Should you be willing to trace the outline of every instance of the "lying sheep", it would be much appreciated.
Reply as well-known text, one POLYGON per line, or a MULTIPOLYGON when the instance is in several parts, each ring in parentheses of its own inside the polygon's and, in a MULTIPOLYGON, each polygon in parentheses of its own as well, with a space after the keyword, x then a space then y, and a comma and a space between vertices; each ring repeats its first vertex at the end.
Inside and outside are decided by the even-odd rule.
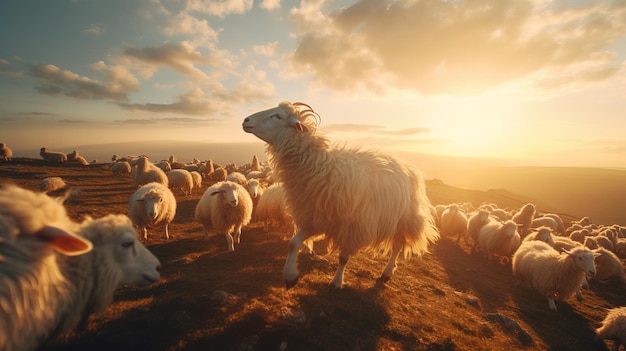
POLYGON ((140 187, 141 186, 153 182, 157 182, 162 184, 168 187, 168 180, 167 176, 164 171, 157 167, 146 157, 139 157, 134 163, 134 168, 135 172, 133 178, 136 186, 140 187))
POLYGON ((512 267, 513 274, 517 279, 530 285, 536 291, 547 298, 550 310, 557 311, 554 299, 565 300, 576 293, 578 301, 582 299, 580 288, 587 275, 596 276, 596 268, 594 262, 594 253, 587 248, 579 246, 570 251, 558 252, 549 245, 541 241, 534 240, 523 242, 513 256, 512 267))
POLYGON ((242 227, 248 224, 251 220, 252 208, 252 201, 250 195, 244 187, 234 182, 228 181, 223 181, 215 184, 208 188, 203 194, 196 206, 195 211, 195 218, 203 227, 203 237, 207 239, 209 227, 212 226, 218 234, 225 234, 227 241, 228 251, 234 251, 234 245, 240 243, 242 227))
POLYGON ((168 185, 172 191, 178 191, 182 193, 187 196, 191 195, 194 185, 194 181, 192 176, 190 172, 186 170, 181 168, 182 169, 174 169, 166 173, 168 181, 168 185))
POLYGON ((459 243, 462 235, 466 243, 468 242, 467 237, 467 232, 468 220, 466 214, 460 210, 458 204, 451 204, 444 210, 441 216, 440 225, 440 234, 443 236, 456 236, 456 242, 459 243))
POLYGON ((47 193, 57 191, 63 189, 67 187, 67 185, 64 180, 60 177, 47 177, 42 180, 39 186, 40 191, 47 193))
POLYGON ((114 175, 119 176, 127 176, 131 174, 131 166, 129 162, 125 161, 117 161, 111 165, 111 170, 114 175))
POLYGON ((12 150, 8 145, 4 143, 0 143, 0 159, 5 161, 9 161, 12 160, 13 151, 12 150))
POLYGON ((480 250, 484 253, 487 258, 490 259, 496 254, 505 257, 509 257, 513 254, 520 244, 520 236, 517 230, 518 225, 514 221, 510 220, 503 222, 496 220, 492 220, 482 227, 479 232, 478 241, 480 250))
POLYGON ((140 230, 143 240, 147 240, 147 227, 164 227, 164 232, 163 238, 167 240, 170 238, 169 231, 169 225, 175 217, 177 205, 176 200, 172 192, 167 186, 157 182, 152 182, 142 186, 131 195, 129 201, 129 216, 133 222, 140 230))
POLYGON ((626 278, 624 268, 624 266, 616 255, 613 252, 601 247, 593 250, 596 255, 595 261, 597 272, 595 279, 602 283, 606 283, 610 281, 615 281, 622 284, 626 284, 626 278))
POLYGON ((607 310, 609 311, 602 322, 600 327, 595 330, 597 339, 606 340, 612 340, 613 342, 612 351, 619 351, 621 345, 626 345, 626 307, 618 307, 607 310))
POLYGON ((40 150, 40 156, 45 160, 49 162, 60 163, 66 162, 68 158, 66 154, 61 152, 54 152, 48 151, 47 147, 42 147, 40 150))

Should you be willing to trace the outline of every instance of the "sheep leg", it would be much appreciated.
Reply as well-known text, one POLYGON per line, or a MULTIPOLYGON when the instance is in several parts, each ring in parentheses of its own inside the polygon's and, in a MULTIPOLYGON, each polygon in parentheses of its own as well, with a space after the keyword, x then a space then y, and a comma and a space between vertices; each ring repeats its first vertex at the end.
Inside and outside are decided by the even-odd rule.
POLYGON ((240 225, 239 225, 235 228, 234 235, 234 239, 236 244, 240 244, 240 239, 242 230, 242 226, 240 225))
POLYGON ((346 266, 349 260, 350 256, 344 252, 341 252, 339 256, 339 265, 335 274, 329 285, 338 289, 341 289, 343 285, 343 280, 345 269, 346 266))
POLYGON ((143 238, 144 241, 148 240, 147 239, 147 228, 145 227, 141 227, 140 230, 141 230, 141 234, 143 238))
POLYGON ((232 236, 230 233, 226 232, 225 235, 227 242, 228 250, 229 252, 233 252, 234 250, 234 241, 232 236))
POLYGON ((549 297, 548 300, 549 308, 554 311, 557 311, 557 307, 556 307, 554 299, 551 297, 549 297))
POLYGON ((208 238, 208 226, 204 225, 203 226, 203 238, 206 238, 204 239, 208 238))
POLYGON ((401 250, 397 247, 394 247, 387 265, 382 274, 381 277, 378 278, 377 282, 380 283, 385 283, 390 280, 393 275, 395 270, 397 267, 397 260, 399 256, 401 250))
POLYGON ((304 241, 310 237, 315 234, 313 232, 306 230, 302 229, 290 239, 288 247, 288 252, 286 261, 284 269, 284 273, 286 288, 289 289, 297 284, 299 276, 297 268, 297 257, 300 247, 304 241))
POLYGON ((163 239, 168 240, 169 240, 170 236, 169 238, 168 224, 165 224, 164 229, 164 234, 163 239))

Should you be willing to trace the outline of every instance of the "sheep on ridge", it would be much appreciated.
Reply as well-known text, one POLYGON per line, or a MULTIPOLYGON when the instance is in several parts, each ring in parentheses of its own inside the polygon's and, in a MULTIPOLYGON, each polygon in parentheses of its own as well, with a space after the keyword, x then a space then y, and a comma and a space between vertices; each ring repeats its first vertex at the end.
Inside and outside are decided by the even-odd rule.
POLYGON ((207 239, 209 227, 212 226, 218 234, 225 234, 227 241, 228 251, 234 251, 234 245, 240 243, 242 227, 246 225, 250 222, 252 213, 252 201, 248 192, 244 187, 234 182, 228 181, 223 181, 213 185, 206 190, 198 202, 195 209, 195 218, 203 227, 203 237, 207 239))
POLYGON ((111 166, 110 165, 112 173, 117 176, 127 176, 131 174, 131 165, 126 161, 116 161, 118 162, 114 162, 111 166))
POLYGON ((193 177, 190 172, 184 169, 174 169, 166 173, 168 180, 168 186, 174 191, 178 191, 182 193, 188 197, 191 193, 194 186, 194 182, 193 177))
POLYGON ((520 229, 519 228, 520 235, 522 239, 530 233, 536 210, 535 205, 531 203, 527 203, 518 211, 512 216, 512 220, 519 225, 520 229))
POLYGON ((516 251, 520 244, 520 236, 517 230, 518 225, 513 220, 508 220, 505 222, 501 222, 497 220, 492 220, 482 227, 479 232, 478 241, 480 250, 484 253, 487 259, 492 259, 493 255, 496 254, 508 258, 516 251))
POLYGON ((613 342, 612 351, 619 351, 621 345, 626 345, 626 307, 616 307, 609 310, 600 327, 595 330, 597 339, 606 340, 612 340, 613 342))
POLYGON ((406 258, 412 254, 420 255, 428 251, 428 246, 440 238, 432 214, 434 209, 427 196, 423 179, 420 173, 409 165, 401 163, 394 158, 371 151, 351 150, 344 148, 331 148, 328 139, 316 132, 316 120, 319 116, 307 104, 282 102, 277 107, 255 113, 245 118, 242 125, 244 131, 252 134, 267 143, 266 150, 274 172, 274 178, 283 184, 287 205, 299 230, 290 241, 284 273, 287 288, 293 287, 298 281, 297 258, 300 247, 305 240, 323 232, 331 244, 339 253, 339 266, 330 284, 337 288, 342 288, 344 272, 349 258, 362 248, 369 247, 374 251, 391 252, 390 259, 379 280, 384 283, 391 278, 396 268, 397 259, 402 252, 406 258))
POLYGON ((143 240, 147 240, 147 227, 164 227, 164 232, 163 238, 168 240, 170 236, 168 229, 176 214, 177 202, 171 190, 165 185, 156 182, 152 182, 142 186, 133 193, 129 199, 129 216, 133 222, 140 230, 143 240))
POLYGON ((66 154, 61 152, 54 152, 48 151, 47 147, 42 147, 40 150, 40 156, 45 160, 49 162, 60 163, 66 162, 68 158, 66 154))
POLYGON ((5 161, 9 161, 12 160, 13 151, 12 150, 8 145, 4 143, 0 143, 0 159, 5 161))
POLYGON ((458 204, 451 204, 444 210, 441 216, 440 225, 440 234, 443 236, 456 236, 456 242, 459 243, 462 236, 467 244, 468 240, 467 239, 467 234, 468 220, 466 214, 460 210, 458 204))
POLYGON ((259 199, 257 205, 253 211, 254 214, 259 222, 263 222, 264 226, 264 232, 268 232, 269 230, 270 223, 273 223, 279 227, 288 226, 290 237, 294 235, 295 225, 291 216, 287 211, 284 195, 284 191, 281 183, 275 183, 264 190, 263 194, 259 199))
POLYGON ((542 295, 548 298, 548 302, 550 310, 557 311, 554 299, 565 300, 576 292, 577 299, 581 301, 580 288, 587 275, 596 276, 596 268, 594 262, 594 253, 585 247, 579 246, 570 251, 558 252, 546 243, 536 240, 523 242, 513 256, 512 267, 513 275, 521 281, 528 283, 531 287, 542 295))
POLYGON ((162 184, 168 187, 168 180, 167 176, 164 171, 157 167, 145 157, 139 157, 134 163, 134 168, 135 172, 133 180, 134 178, 135 185, 139 187, 145 184, 153 182, 157 182, 162 184))
POLYGON ((468 220, 467 235, 471 238, 473 243, 472 245, 471 252, 475 252, 475 251, 478 246, 478 241, 480 229, 485 225, 490 222, 489 216, 491 215, 487 209, 480 209, 473 214, 472 214, 468 220))

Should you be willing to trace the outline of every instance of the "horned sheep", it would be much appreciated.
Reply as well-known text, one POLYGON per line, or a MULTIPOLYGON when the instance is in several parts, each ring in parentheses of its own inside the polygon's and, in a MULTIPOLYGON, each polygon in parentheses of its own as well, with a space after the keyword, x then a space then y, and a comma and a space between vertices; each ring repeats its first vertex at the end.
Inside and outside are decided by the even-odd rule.
POLYGON ((0 188, 0 256, 5 258, 0 266, 0 350, 33 350, 39 348, 45 341, 67 332, 77 325, 85 324, 90 314, 99 312, 112 303, 115 289, 123 285, 130 284, 146 287, 160 279, 160 262, 146 247, 137 242, 135 231, 129 219, 122 215, 111 215, 98 219, 87 219, 79 224, 70 220, 60 198, 54 198, 11 185, 0 188))
POLYGON ((362 248, 369 247, 377 251, 391 252, 390 259, 379 280, 384 283, 391 278, 396 268, 396 262, 401 252, 406 258, 412 254, 420 255, 428 251, 429 245, 440 238, 432 214, 434 210, 426 194, 423 178, 417 170, 388 156, 371 151, 331 148, 329 140, 324 136, 317 133, 317 115, 310 106, 300 103, 281 102, 277 107, 255 113, 245 118, 242 125, 244 131, 252 134, 267 143, 266 151, 274 172, 274 179, 283 183, 287 205, 299 230, 290 240, 284 274, 287 288, 293 287, 298 281, 297 258, 300 246, 306 239, 324 232, 335 250, 339 250, 339 266, 330 284, 337 288, 342 288, 344 272, 349 258, 362 248))
POLYGON ((530 285, 536 291, 547 298, 550 310, 557 311, 554 299, 565 300, 576 293, 578 301, 582 299, 580 288, 585 279, 586 275, 596 276, 596 268, 594 262, 594 253, 590 250, 581 246, 575 248, 570 251, 558 252, 548 244, 541 241, 533 240, 523 242, 513 256, 512 265, 513 275, 521 281, 530 285))
POLYGON ((167 186, 157 182, 152 182, 142 186, 133 193, 129 199, 129 216, 133 222, 140 230, 143 240, 147 240, 147 227, 163 227, 164 231, 163 238, 167 240, 170 238, 169 231, 169 225, 175 217, 177 206, 176 200, 172 192, 167 186))
POLYGON ((4 143, 0 143, 0 159, 6 161, 8 161, 12 160, 13 152, 11 148, 6 144, 4 143))
POLYGON ((606 340, 612 340, 613 344, 612 347, 612 351, 619 351, 621 345, 626 345, 626 307, 617 307, 608 310, 608 313, 602 322, 600 327, 595 330, 597 339, 606 340))
POLYGON ((207 238, 209 227, 215 228, 218 234, 225 234, 227 241, 228 251, 234 251, 234 245, 240 243, 242 228, 250 222, 252 213, 252 200, 248 192, 243 186, 231 181, 223 181, 213 185, 206 190, 198 202, 195 209, 195 218, 203 227, 203 237, 207 238))
POLYGON ((49 151, 46 147, 42 147, 40 150, 40 156, 45 160, 49 162, 60 163, 66 162, 68 159, 66 154, 62 152, 55 152, 49 151))

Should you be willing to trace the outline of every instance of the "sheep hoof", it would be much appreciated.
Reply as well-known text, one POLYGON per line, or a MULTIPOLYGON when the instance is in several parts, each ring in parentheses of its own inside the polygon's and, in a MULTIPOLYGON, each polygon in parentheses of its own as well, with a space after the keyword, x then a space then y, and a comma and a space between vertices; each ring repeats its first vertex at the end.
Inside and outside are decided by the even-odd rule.
POLYGON ((294 278, 296 279, 291 280, 287 280, 285 281, 286 289, 288 290, 293 287, 298 283, 299 277, 294 278))

